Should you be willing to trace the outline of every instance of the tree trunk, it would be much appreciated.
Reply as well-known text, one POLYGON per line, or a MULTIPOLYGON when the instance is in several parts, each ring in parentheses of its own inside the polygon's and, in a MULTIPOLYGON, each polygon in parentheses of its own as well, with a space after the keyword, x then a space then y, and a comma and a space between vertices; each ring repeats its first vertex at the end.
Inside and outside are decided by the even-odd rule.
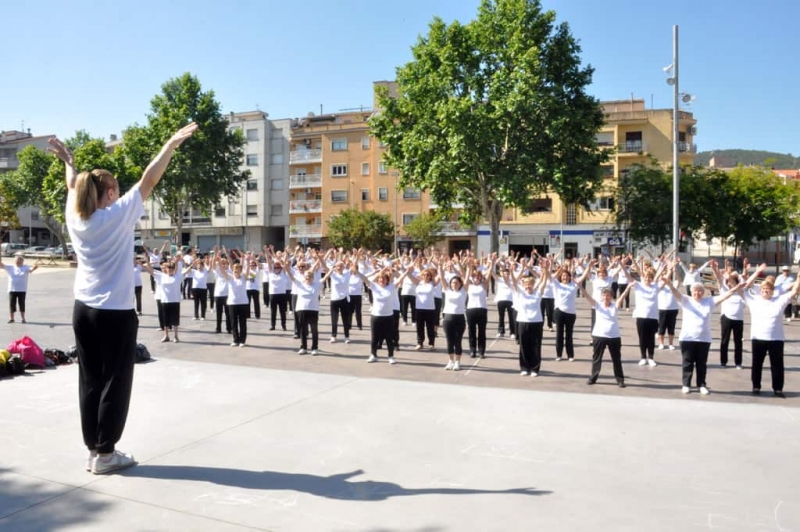
POLYGON ((485 210, 490 227, 490 253, 499 253, 499 244, 500 226, 503 210, 503 204, 497 200, 492 200, 487 202, 488 204, 485 210))
MULTIPOLYGON (((59 244, 62 249, 62 255, 67 255, 67 248, 64 235, 64 225, 51 216, 44 216, 42 221, 49 231, 55 235, 58 240, 59 244)), ((45 211, 40 206, 40 213, 45 211)))

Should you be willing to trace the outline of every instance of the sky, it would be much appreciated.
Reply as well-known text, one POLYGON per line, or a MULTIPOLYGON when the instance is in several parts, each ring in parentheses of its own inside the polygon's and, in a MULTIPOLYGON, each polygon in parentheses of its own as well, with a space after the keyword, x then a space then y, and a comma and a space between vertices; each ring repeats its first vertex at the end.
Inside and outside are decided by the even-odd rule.
MULTIPOLYGON (((476 17, 481 0, 69 0, 42 2, 1 0, 0 9, 5 45, 0 70, 0 130, 29 129, 35 135, 55 134, 65 139, 83 128, 93 136, 107 138, 135 123, 145 124, 151 101, 166 80, 188 72, 198 77, 205 90, 213 90, 225 113, 261 109, 274 120, 372 106, 372 82, 394 79, 396 68, 412 59, 410 48, 435 18, 466 23, 476 17)), ((798 68, 800 0, 789 0, 542 0, 543 9, 555 10, 558 22, 567 22, 580 44, 582 61, 596 69, 588 92, 601 100, 643 98, 648 108, 671 108, 673 95, 663 68, 673 62, 673 25, 679 25, 679 89, 696 97, 688 107, 698 121, 697 150, 741 148, 800 154, 800 72, 798 68)))

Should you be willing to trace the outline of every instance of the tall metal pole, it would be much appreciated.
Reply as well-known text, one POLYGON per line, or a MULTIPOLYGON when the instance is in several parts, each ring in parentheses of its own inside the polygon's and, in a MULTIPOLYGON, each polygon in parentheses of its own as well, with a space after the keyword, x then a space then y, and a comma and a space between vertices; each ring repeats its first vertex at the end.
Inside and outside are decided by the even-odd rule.
POLYGON ((674 24, 673 29, 673 122, 673 240, 676 256, 678 252, 680 240, 679 217, 679 180, 680 176, 679 157, 679 95, 678 30, 678 26, 674 24))

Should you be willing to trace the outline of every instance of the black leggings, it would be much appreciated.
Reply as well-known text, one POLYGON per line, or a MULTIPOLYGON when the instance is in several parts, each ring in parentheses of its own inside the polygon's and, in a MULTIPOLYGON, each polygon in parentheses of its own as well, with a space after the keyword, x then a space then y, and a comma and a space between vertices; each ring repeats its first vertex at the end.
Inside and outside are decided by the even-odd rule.
POLYGON ((350 327, 353 327, 353 321, 355 318, 355 323, 359 330, 362 330, 362 295, 350 295, 349 298, 348 312, 350 316, 350 327))
POLYGON ((192 293, 194 301, 194 318, 205 318, 207 305, 207 300, 208 292, 206 288, 193 288, 192 293))
POLYGON ((636 326, 638 334, 640 355, 641 359, 653 358, 655 347, 655 335, 658 329, 658 319, 642 318, 636 318, 636 326))
POLYGON ((231 318, 231 326, 234 343, 242 344, 246 343, 247 335, 247 319, 249 311, 249 303, 247 304, 240 304, 228 306, 231 318))
POLYGON ((410 304, 411 310, 411 322, 416 322, 416 296, 412 295, 402 295, 400 303, 401 303, 401 310, 402 318, 404 323, 408 323, 408 309, 410 304))
POLYGON ((289 296, 285 293, 279 293, 277 294, 271 294, 269 303, 270 307, 271 323, 271 328, 275 329, 277 317, 277 313, 279 310, 282 329, 286 331, 286 318, 289 296))
POLYGON ((515 312, 513 308, 513 301, 497 301, 497 307, 499 320, 498 331, 501 335, 505 335, 505 316, 508 315, 509 330, 510 334, 515 334, 516 328, 516 319, 515 312))
POLYGON ((593 351, 592 358, 592 367, 590 379, 591 382, 596 382, 600 374, 603 356, 607 347, 612 360, 614 374, 618 383, 624 382, 624 375, 621 360, 621 337, 614 338, 598 337, 592 336, 593 351))
POLYGON ((543 320, 546 320, 548 328, 552 329, 553 325, 554 313, 554 298, 542 298, 541 300, 540 307, 543 318, 543 320))
POLYGON ((104 454, 113 452, 123 432, 127 418, 133 379, 138 319, 133 310, 107 310, 90 308, 77 300, 74 305, 72 319, 79 362, 79 400, 83 440, 88 449, 104 454))
POLYGON ((561 358, 565 345, 566 347, 567 356, 570 360, 574 358, 573 331, 577 315, 564 312, 559 309, 555 309, 554 315, 556 326, 556 353, 558 358, 561 358))
POLYGON ((311 310, 302 310, 296 312, 298 325, 300 330, 301 348, 307 350, 309 330, 311 334, 311 349, 314 350, 318 349, 318 322, 319 312, 311 310))
POLYGON ((248 301, 247 310, 247 317, 250 318, 250 306, 252 303, 254 315, 256 319, 260 319, 261 313, 260 294, 258 290, 247 290, 248 301))
POLYGON ((678 313, 678 309, 672 309, 670 310, 659 310, 658 315, 658 335, 664 336, 665 332, 670 336, 674 336, 676 321, 678 313))
POLYGON ((706 386, 707 360, 710 347, 710 342, 686 341, 681 341, 680 343, 683 361, 682 368, 683 382, 683 386, 690 387, 694 369, 696 368, 697 376, 697 386, 700 387, 706 386))
POLYGON ((347 298, 336 300, 332 300, 330 303, 330 307, 332 331, 331 336, 336 339, 338 332, 338 324, 340 314, 343 325, 345 338, 349 338, 349 334, 351 325, 350 320, 349 303, 347 298))
POLYGON ((488 311, 484 308, 473 308, 466 310, 466 317, 468 328, 468 333, 470 353, 473 354, 477 353, 483 356, 486 350, 486 327, 488 319, 488 311))
POLYGON ((517 322, 517 337, 519 340, 519 361, 521 370, 539 373, 541 365, 541 349, 543 330, 543 322, 517 322))
POLYGON ((215 283, 213 282, 208 282, 207 285, 207 297, 209 301, 210 308, 213 310, 215 305, 215 296, 214 298, 215 283))
POLYGON ((231 333, 231 320, 229 308, 227 304, 227 296, 221 296, 215 298, 216 302, 216 332, 221 332, 221 324, 223 312, 225 316, 226 332, 231 333))
POLYGON ((728 359, 728 350, 731 334, 733 335, 734 343, 734 359, 735 365, 742 366, 743 338, 743 321, 731 319, 723 315, 721 319, 720 359, 721 366, 727 365, 728 359))
POLYGON ((771 341, 755 339, 751 341, 752 363, 752 369, 751 374, 752 384, 754 389, 760 389, 763 364, 766 357, 768 356, 770 361, 772 380, 772 387, 774 391, 783 391, 784 379, 784 341, 780 340, 771 341))
POLYGON ((462 356, 462 341, 466 326, 465 316, 462 314, 444 314, 443 329, 445 334, 447 347, 447 353, 450 355, 462 356))
POLYGON ((136 308, 136 312, 141 315, 142 308, 142 304, 141 300, 142 294, 142 287, 141 285, 139 286, 135 286, 134 291, 136 308))
POLYGON ((270 296, 269 289, 269 283, 267 282, 263 282, 262 284, 263 304, 266 308, 269 304, 269 300, 270 296))
POLYGON ((25 313, 26 292, 9 292, 9 309, 11 313, 17 312, 17 301, 19 304, 19 309, 21 313, 25 313))
POLYGON ((388 354, 390 358, 394 355, 395 344, 393 339, 394 331, 394 315, 390 316, 371 316, 370 326, 371 328, 371 354, 377 357, 377 352, 385 340, 387 346, 388 354))
POLYGON ((435 309, 416 309, 416 321, 417 345, 423 345, 424 343, 426 331, 427 332, 428 342, 429 346, 433 347, 435 342, 435 309))
MULTIPOLYGON (((625 309, 629 309, 630 307, 630 291, 629 293, 625 295, 624 304, 625 302, 625 309)), ((621 295, 626 289, 627 289, 628 285, 627 283, 624 284, 618 283, 618 290, 621 295)))

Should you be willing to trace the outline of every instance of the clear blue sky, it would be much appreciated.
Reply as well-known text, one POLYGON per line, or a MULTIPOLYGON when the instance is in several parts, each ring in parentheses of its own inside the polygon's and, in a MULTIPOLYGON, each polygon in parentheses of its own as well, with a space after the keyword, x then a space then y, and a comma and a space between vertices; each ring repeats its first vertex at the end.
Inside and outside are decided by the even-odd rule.
MULTIPOLYGON (((225 112, 262 109, 274 119, 304 116, 307 112, 334 111, 372 104, 372 81, 394 79, 395 67, 411 60, 410 47, 434 17, 467 22, 476 16, 479 0, 281 0, 65 0, 56 2, 5 1, 0 12, 5 46, 0 71, 0 129, 30 128, 34 134, 55 134, 66 138, 79 129, 106 138, 133 123, 144 123, 149 103, 164 81, 188 71, 198 76, 205 89, 213 89, 225 112)), ((581 43, 583 60, 596 69, 590 92, 601 99, 645 98, 648 107, 671 107, 671 91, 662 68, 672 62, 672 25, 680 25, 680 90, 697 95, 691 109, 698 121, 699 150, 729 148, 762 149, 800 155, 800 113, 797 22, 800 18, 800 0, 764 0, 755 3, 744 0, 543 0, 544 8, 556 10, 559 21, 567 21, 581 43)))

